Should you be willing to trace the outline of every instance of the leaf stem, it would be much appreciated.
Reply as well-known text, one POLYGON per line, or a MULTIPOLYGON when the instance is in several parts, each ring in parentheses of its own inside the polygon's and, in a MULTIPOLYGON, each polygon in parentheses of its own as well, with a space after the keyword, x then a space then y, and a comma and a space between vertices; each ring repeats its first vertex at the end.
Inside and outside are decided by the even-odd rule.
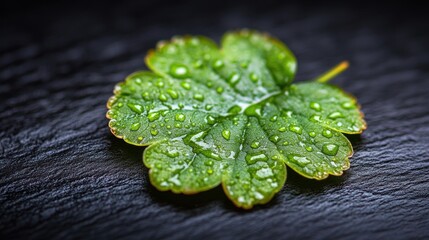
POLYGON ((322 83, 326 83, 327 82, 347 69, 349 65, 348 61, 342 61, 337 65, 326 72, 318 77, 317 77, 315 81, 322 83))

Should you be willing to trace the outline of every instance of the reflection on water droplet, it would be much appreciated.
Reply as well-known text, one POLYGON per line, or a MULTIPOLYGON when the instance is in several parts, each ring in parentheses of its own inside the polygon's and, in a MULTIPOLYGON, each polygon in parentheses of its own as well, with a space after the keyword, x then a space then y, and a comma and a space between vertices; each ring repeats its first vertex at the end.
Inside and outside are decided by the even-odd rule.
POLYGON ((251 73, 250 76, 251 81, 256 83, 258 81, 259 77, 256 73, 251 73))
POLYGON ((248 116, 261 116, 262 110, 262 106, 259 104, 255 104, 253 105, 252 105, 246 109, 244 113, 248 116))
POLYGON ((221 60, 216 60, 213 64, 213 68, 218 69, 222 68, 224 66, 224 62, 221 60))
POLYGON ((272 122, 276 122, 278 118, 278 117, 279 116, 275 115, 271 117, 270 120, 272 122))
POLYGON ((228 80, 229 80, 229 81, 232 85, 236 85, 239 81, 240 79, 240 75, 238 73, 235 73, 231 74, 231 75, 228 80))
POLYGON ((149 92, 143 92, 141 95, 143 99, 145 99, 147 101, 151 100, 149 92))
POLYGON ((277 143, 279 140, 279 136, 275 135, 272 136, 268 139, 272 142, 277 143))
POLYGON ((219 88, 216 88, 216 92, 220 94, 225 90, 221 87, 217 87, 219 88))
POLYGON ((211 152, 210 155, 210 157, 216 160, 221 160, 221 158, 217 153, 211 152))
POLYGON ((316 136, 316 132, 312 131, 308 133, 310 137, 315 137, 316 136))
POLYGON ((188 68, 185 65, 181 64, 175 63, 170 66, 170 74, 175 77, 178 78, 186 78, 188 76, 189 72, 188 68))
POLYGON ((310 108, 317 111, 321 111, 321 105, 319 103, 315 102, 310 102, 310 108))
POLYGON ((280 127, 278 130, 278 131, 283 132, 287 131, 286 130, 286 127, 280 127))
POLYGON ((256 173, 256 176, 261 179, 267 178, 270 177, 274 175, 271 168, 263 168, 259 169, 256 173))
POLYGON ((157 87, 162 88, 164 86, 164 82, 162 80, 158 80, 156 84, 156 86, 159 86, 157 87))
POLYGON ((251 143, 251 147, 254 149, 257 149, 259 147, 260 143, 257 141, 251 143))
POLYGON ((133 112, 138 113, 139 113, 139 114, 143 112, 143 106, 138 104, 136 104, 128 103, 127 105, 133 112))
POLYGON ((213 108, 213 106, 209 104, 208 103, 205 107, 206 110, 209 111, 213 108))
POLYGON ((345 102, 341 104, 341 107, 345 109, 352 109, 353 108, 353 104, 350 102, 345 102))
POLYGON ((183 122, 186 118, 187 117, 183 114, 179 113, 175 115, 175 120, 178 121, 183 122))
POLYGON ((289 127, 289 130, 295 133, 300 134, 302 133, 302 128, 296 125, 291 124, 289 127))
POLYGON ((140 78, 136 78, 134 79, 135 83, 140 84, 142 83, 142 80, 140 78))
POLYGON ((322 148, 322 152, 327 155, 334 156, 336 155, 339 149, 339 146, 335 144, 324 144, 322 148))
POLYGON ((191 89, 191 85, 187 82, 182 82, 181 85, 185 90, 190 90, 191 89))
POLYGON ((199 101, 203 101, 204 99, 204 95, 200 94, 201 93, 197 93, 195 94, 194 94, 193 98, 199 101))
POLYGON ((328 129, 324 129, 322 132, 322 134, 324 137, 331 138, 333 135, 332 131, 328 129))
POLYGON ((288 155, 288 159, 301 165, 306 165, 310 163, 311 161, 307 159, 308 158, 302 156, 296 155, 290 154, 292 155, 288 155))
POLYGON ((158 134, 158 130, 154 129, 153 129, 150 131, 153 136, 156 136, 158 134))
POLYGON ((231 139, 230 138, 230 134, 232 133, 228 130, 223 130, 222 133, 223 138, 227 140, 231 139))
POLYGON ((167 96, 164 94, 160 94, 158 98, 160 101, 164 102, 168 100, 167 96))
POLYGON ((258 153, 254 154, 247 154, 245 158, 246 162, 249 164, 253 164, 257 162, 258 161, 264 161, 268 160, 268 157, 263 153, 258 153))
POLYGON ((152 122, 158 119, 159 119, 160 115, 159 112, 151 112, 153 113, 149 113, 148 118, 149 121, 152 122))
POLYGON ((330 117, 328 118, 335 119, 343 117, 342 113, 338 112, 333 112, 327 116, 330 117))
POLYGON ((309 120, 313 122, 320 122, 321 120, 321 116, 319 115, 314 114, 316 115, 312 115, 309 120))
POLYGON ((209 115, 206 117, 206 119, 207 123, 212 125, 213 124, 217 121, 216 120, 213 116, 209 115))
POLYGON ((130 130, 135 131, 137 131, 140 127, 141 126, 140 122, 135 122, 137 123, 133 123, 131 126, 130 130))
POLYGON ((178 97, 178 93, 175 91, 171 89, 170 89, 166 91, 168 92, 167 93, 172 97, 170 98, 177 99, 178 97))

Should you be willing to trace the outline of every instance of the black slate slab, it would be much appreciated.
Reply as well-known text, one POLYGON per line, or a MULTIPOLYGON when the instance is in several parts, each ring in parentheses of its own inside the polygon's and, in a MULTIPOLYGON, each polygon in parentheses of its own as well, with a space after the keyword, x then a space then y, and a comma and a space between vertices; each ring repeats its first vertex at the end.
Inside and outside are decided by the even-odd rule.
POLYGON ((177 2, 169 4, 163 1, 72 2, 50 1, 18 2, 2 7, 0 51, 0 238, 5 239, 304 239, 429 239, 429 26, 425 9, 418 6, 353 2, 332 4, 304 2, 286 3, 270 1, 259 3, 239 3, 194 1, 186 4, 177 2), (332 82, 356 96, 362 105, 369 128, 362 136, 350 136, 355 149, 350 170, 340 177, 331 177, 323 181, 307 180, 290 171, 285 187, 269 204, 246 211, 235 208, 219 188, 192 197, 157 191, 149 184, 147 171, 141 160, 143 148, 131 146, 112 136, 108 130, 105 104, 115 85, 131 72, 144 68, 143 57, 158 41, 179 34, 200 34, 219 39, 224 31, 244 26, 269 32, 288 44, 299 59, 298 81, 312 78, 344 59, 350 60, 351 68, 332 82))

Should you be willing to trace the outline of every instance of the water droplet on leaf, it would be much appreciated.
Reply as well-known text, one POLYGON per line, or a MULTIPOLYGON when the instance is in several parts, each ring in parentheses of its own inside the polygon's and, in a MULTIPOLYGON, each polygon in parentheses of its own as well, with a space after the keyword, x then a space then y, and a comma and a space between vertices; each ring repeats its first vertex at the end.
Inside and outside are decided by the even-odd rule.
POLYGON ((136 104, 128 103, 127 105, 133 112, 138 113, 139 113, 139 114, 143 112, 143 106, 138 104, 136 104))
POLYGON ((224 62, 221 60, 216 60, 213 64, 213 68, 218 69, 222 68, 224 66, 224 62))
POLYGON ((151 100, 150 97, 150 96, 149 92, 143 92, 142 94, 142 98, 146 100, 147 101, 151 100))
POLYGON ((135 122, 137 123, 133 123, 131 126, 130 130, 135 131, 136 131, 140 128, 141 124, 140 122, 135 122))
POLYGON ((319 103, 315 102, 311 102, 310 104, 310 108, 317 111, 321 111, 321 105, 319 103))
POLYGON ((269 140, 275 143, 277 143, 279 140, 279 136, 275 135, 274 135, 270 137, 269 140))
POLYGON ((231 74, 231 75, 228 80, 229 80, 229 81, 232 85, 236 85, 239 81, 240 79, 240 75, 238 73, 235 73, 231 74))
POLYGON ((191 89, 191 85, 187 82, 182 82, 181 85, 185 90, 190 90, 191 89))
POLYGON ((164 102, 168 100, 167 96, 164 94, 160 94, 158 98, 160 101, 164 102))
POLYGON ((328 117, 332 119, 335 119, 343 117, 342 113, 338 112, 333 112, 329 114, 328 117))
POLYGON ((213 108, 213 106, 208 104, 205 106, 205 108, 208 112, 209 111, 213 108))
POLYGON ((253 82, 257 82, 259 78, 259 76, 257 74, 253 73, 251 73, 250 76, 251 81, 253 82))
POLYGON ((206 119, 207 123, 212 125, 213 124, 217 121, 216 120, 213 116, 209 115, 206 117, 206 119))
POLYGON ((177 99, 178 97, 178 93, 175 91, 171 89, 170 89, 166 91, 168 92, 167 93, 172 97, 170 98, 177 99))
POLYGON ((322 148, 322 152, 327 155, 334 156, 337 154, 339 147, 338 145, 334 144, 324 144, 322 148))
POLYGON ((302 128, 298 126, 292 124, 289 126, 289 130, 295 133, 300 134, 302 133, 302 128))
POLYGON ((185 65, 176 63, 170 66, 170 74, 175 77, 180 79, 185 78, 188 76, 189 72, 188 68, 185 65))
POLYGON ((151 112, 153 113, 149 113, 148 118, 149 121, 152 122, 158 119, 159 119, 160 115, 160 113, 158 112, 151 112))
POLYGON ((321 120, 321 116, 319 115, 315 115, 317 114, 313 115, 310 117, 310 121, 315 122, 320 122, 321 120))
POLYGON ((229 109, 228 112, 228 113, 233 114, 235 114, 240 113, 241 109, 241 107, 237 105, 235 105, 229 109))
POLYGON ((179 113, 175 115, 175 120, 182 122, 186 119, 186 116, 183 114, 179 113))
POLYGON ((251 147, 254 149, 257 149, 259 147, 260 143, 257 141, 251 143, 251 147))
POLYGON ((264 161, 268 160, 268 157, 263 153, 258 153, 254 154, 247 154, 245 158, 247 163, 249 164, 253 164, 257 162, 258 161, 264 161))
POLYGON ((223 130, 222 133, 223 138, 227 140, 231 139, 230 138, 230 134, 232 133, 228 130, 223 130))
POLYGON ((204 95, 197 93, 195 94, 194 94, 193 98, 199 101, 203 101, 204 99, 204 95))
POLYGON ((352 103, 350 102, 345 102, 341 104, 341 107, 345 109, 352 109, 354 107, 352 103))

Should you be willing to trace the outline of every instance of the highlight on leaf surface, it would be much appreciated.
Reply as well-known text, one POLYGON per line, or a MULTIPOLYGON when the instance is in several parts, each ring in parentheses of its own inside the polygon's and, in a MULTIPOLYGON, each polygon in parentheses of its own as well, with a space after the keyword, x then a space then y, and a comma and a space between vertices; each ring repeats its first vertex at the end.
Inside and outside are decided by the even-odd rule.
POLYGON ((148 146, 143 153, 144 164, 150 169, 150 182, 161 191, 171 190, 176 193, 191 194, 211 189, 221 184, 225 192, 235 205, 246 209, 268 202, 284 185, 286 178, 286 166, 305 177, 320 180, 332 175, 341 175, 349 166, 349 159, 353 152, 352 146, 343 133, 352 134, 362 133, 366 126, 356 100, 340 89, 325 82, 346 68, 343 63, 314 81, 292 84, 296 69, 296 59, 290 50, 278 40, 256 31, 243 30, 224 34, 219 48, 211 39, 199 36, 174 37, 171 41, 159 43, 156 49, 149 52, 146 58, 146 63, 150 70, 133 73, 115 87, 114 94, 107 103, 110 130, 115 136, 137 146, 148 146))

